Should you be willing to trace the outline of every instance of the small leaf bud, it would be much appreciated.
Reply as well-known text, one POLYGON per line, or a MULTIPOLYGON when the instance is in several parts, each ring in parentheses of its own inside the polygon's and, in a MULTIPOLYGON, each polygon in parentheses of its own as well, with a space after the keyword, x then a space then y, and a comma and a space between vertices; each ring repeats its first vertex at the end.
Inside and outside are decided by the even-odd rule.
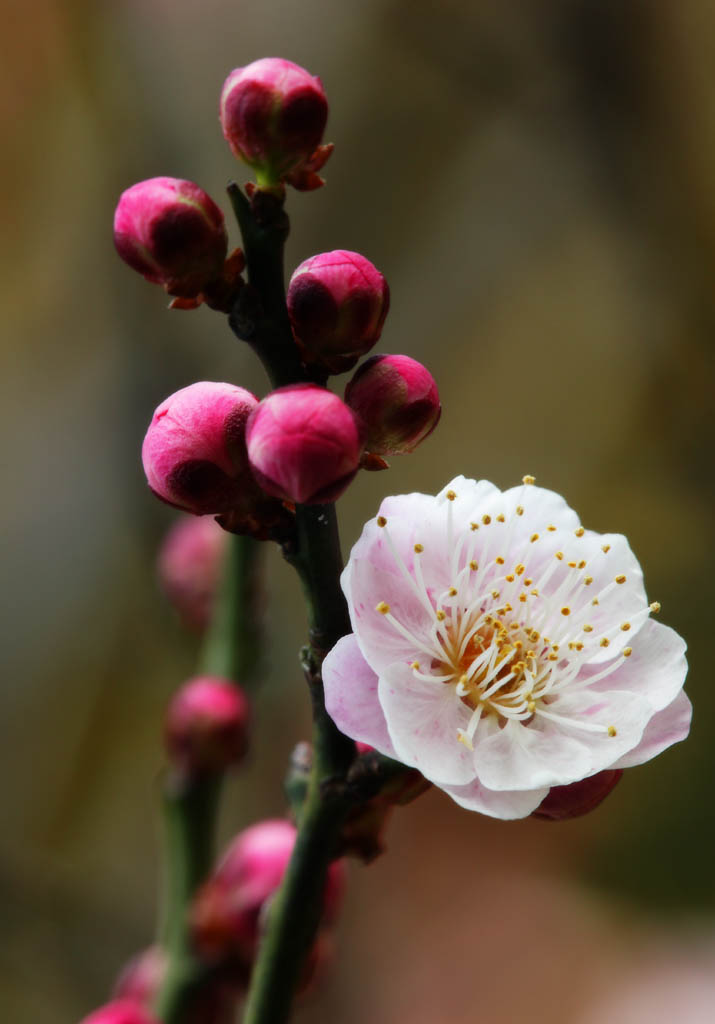
POLYGON ((163 285, 171 295, 193 298, 221 276, 227 252, 227 236, 222 212, 208 195, 197 185, 188 181, 166 177, 157 177, 137 183, 122 193, 114 216, 114 242, 120 257, 149 281, 163 285))
POLYGON ((250 709, 248 699, 240 688, 227 679, 214 676, 200 676, 185 683, 172 698, 167 712, 165 734, 167 751, 173 765, 181 771, 190 775, 219 772, 241 760, 247 749, 250 709))
POLYGON ((360 357, 369 351, 379 339, 389 308, 389 287, 384 277, 369 260, 355 252, 337 250, 314 256, 301 263, 292 275, 287 294, 287 304, 294 335, 307 362, 319 363, 334 373, 341 373, 352 368, 360 357))
POLYGON ((442 413, 437 387, 433 377, 422 364, 405 355, 376 355, 367 360, 356 372, 345 388, 345 401, 361 420, 367 435, 366 446, 368 452, 377 455, 408 454, 434 430, 442 413))
POLYGON ((320 146, 328 115, 328 104, 320 79, 311 75, 298 65, 280 58, 263 58, 231 72, 224 83, 220 100, 220 117, 223 133, 235 155, 254 169, 260 187, 273 188, 295 174, 297 187, 312 188, 323 183, 315 174, 330 153, 320 146))
POLYGON ((300 384, 279 388, 263 399, 251 415, 246 430, 248 455, 253 473, 266 492, 279 498, 300 504, 320 504, 334 501, 342 494, 357 472, 363 445, 361 429, 353 414, 339 397, 324 388, 309 384, 300 384))
POLYGON ((112 1001, 97 1009, 83 1020, 80 1024, 159 1024, 156 1018, 139 1004, 131 1000, 122 999, 112 1001))
POLYGON ((184 626, 202 633, 209 623, 220 580, 222 564, 228 540, 226 532, 209 516, 200 517, 182 516, 167 532, 158 555, 157 569, 160 585, 171 603, 178 612, 184 626))
POLYGON ((533 817, 554 821, 565 820, 581 816, 593 810, 608 796, 619 781, 623 773, 623 769, 608 769, 581 780, 567 785, 553 787, 536 810, 531 813, 533 817))

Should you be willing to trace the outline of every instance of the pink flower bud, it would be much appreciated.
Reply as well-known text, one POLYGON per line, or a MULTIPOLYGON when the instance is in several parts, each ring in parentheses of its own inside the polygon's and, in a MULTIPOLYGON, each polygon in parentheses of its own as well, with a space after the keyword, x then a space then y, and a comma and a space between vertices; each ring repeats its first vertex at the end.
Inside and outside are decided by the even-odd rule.
POLYGON ((327 120, 328 104, 320 79, 312 76, 304 69, 289 61, 279 58, 265 58, 232 71, 224 83, 220 100, 220 118, 224 135, 235 155, 254 168, 260 185, 274 186, 291 173, 316 170, 328 155, 318 150, 327 120))
POLYGON ((213 676, 200 676, 184 684, 173 697, 169 705, 166 721, 166 743, 169 756, 175 766, 190 774, 220 771, 237 762, 244 756, 247 747, 250 710, 248 699, 240 688, 229 680, 213 676))
POLYGON ((302 504, 316 504, 334 501, 345 490, 357 471, 362 450, 361 429, 352 413, 340 398, 326 389, 310 384, 282 387, 267 396, 249 417, 246 433, 248 456, 254 474, 265 491, 279 498, 302 504))
POLYGON ((148 1013, 142 1006, 132 1000, 120 999, 106 1004, 96 1010, 84 1019, 80 1024, 159 1024, 156 1018, 148 1013))
POLYGON ((138 954, 129 961, 122 970, 115 985, 113 994, 117 999, 128 1000, 146 1007, 151 1006, 166 975, 167 955, 160 946, 151 946, 138 954))
POLYGON ((424 366, 415 360, 403 355, 376 355, 367 360, 357 371, 346 387, 345 400, 362 422, 367 433, 366 447, 369 452, 378 455, 408 454, 429 435, 438 423, 441 412, 438 390, 434 379, 424 366))
POLYGON ((369 260, 355 252, 337 250, 315 256, 301 263, 291 277, 287 295, 287 303, 294 335, 308 361, 319 362, 336 374, 351 369, 360 357, 370 350, 379 339, 389 307, 389 287, 384 277, 369 260))
POLYGON ((245 389, 226 383, 200 382, 177 391, 157 407, 143 443, 142 459, 149 486, 163 501, 198 515, 228 512, 234 507, 251 481, 245 449, 245 424, 259 400, 245 389))
POLYGON ((209 516, 199 517, 182 516, 167 532, 157 558, 157 568, 160 585, 179 614, 184 625, 201 633, 208 625, 221 575, 221 569, 228 539, 226 532, 209 516))
POLYGON ((619 781, 623 773, 623 769, 609 769, 597 773, 580 781, 567 785, 552 787, 547 795, 536 810, 531 813, 533 817, 555 821, 579 817, 595 809, 610 793, 619 781))
POLYGON ((151 282, 162 284, 170 294, 190 298, 197 296, 206 286, 220 276, 227 253, 227 236, 222 212, 205 192, 192 182, 168 177, 158 177, 137 183, 122 193, 114 216, 114 242, 120 257, 151 282))
MULTIPOLYGON (((261 822, 241 832, 229 846, 214 875, 198 894, 192 917, 196 943, 203 956, 215 959, 236 958, 245 965, 250 964, 255 956, 261 930, 262 910, 280 886, 295 844, 296 829, 289 821, 276 819, 261 822)), ((345 881, 345 864, 341 861, 335 861, 330 865, 324 893, 323 920, 326 925, 335 921, 342 901, 345 881)))

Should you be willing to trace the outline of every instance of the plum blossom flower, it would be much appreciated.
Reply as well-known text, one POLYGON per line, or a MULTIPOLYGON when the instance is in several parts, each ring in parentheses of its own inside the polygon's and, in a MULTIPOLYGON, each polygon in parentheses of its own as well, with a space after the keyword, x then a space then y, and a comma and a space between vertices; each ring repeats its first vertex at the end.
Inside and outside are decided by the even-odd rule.
POLYGON ((563 498, 524 477, 524 485, 502 492, 489 482, 457 478, 435 497, 417 493, 387 498, 353 549, 342 579, 354 632, 338 641, 323 666, 327 709, 343 733, 413 767, 465 807, 503 819, 523 817, 535 810, 553 787, 569 785, 601 772, 641 764, 688 734, 692 705, 681 690, 687 669, 684 640, 650 617, 660 606, 647 601, 640 567, 624 536, 587 531, 563 498))

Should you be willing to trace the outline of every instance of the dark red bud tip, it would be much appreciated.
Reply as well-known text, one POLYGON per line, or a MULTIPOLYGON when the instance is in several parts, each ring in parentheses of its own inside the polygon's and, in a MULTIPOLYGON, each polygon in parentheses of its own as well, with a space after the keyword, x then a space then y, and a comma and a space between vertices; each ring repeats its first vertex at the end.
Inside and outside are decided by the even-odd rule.
POLYGON ((176 768, 190 775, 221 771, 241 760, 247 749, 250 715, 250 707, 247 697, 237 685, 221 677, 203 676, 189 681, 172 697, 167 713, 165 734, 168 755, 176 768))
POLYGON ((291 277, 287 295, 287 303, 294 335, 307 361, 324 366, 331 372, 339 373, 351 369, 360 357, 370 350, 379 339, 389 307, 389 289, 385 278, 369 260, 355 252, 337 250, 314 256, 300 264, 291 277))
POLYGON ((578 817, 592 811, 609 795, 620 779, 623 773, 622 769, 603 770, 583 780, 564 786, 553 787, 537 809, 531 815, 545 820, 558 821, 578 817))
POLYGON ((188 181, 166 177, 158 177, 137 183, 122 193, 114 216, 114 242, 120 257, 151 282, 161 284, 173 295, 193 300, 221 274, 227 250, 227 236, 222 212, 208 195, 197 185, 188 181))
POLYGON ((220 119, 224 135, 235 155, 254 168, 259 186, 270 188, 293 178, 301 182, 318 170, 327 157, 320 146, 328 115, 328 104, 320 79, 294 63, 280 58, 265 58, 231 72, 224 83, 220 100, 220 119))
POLYGON ((367 451, 375 455, 385 456, 410 453, 434 430, 442 413, 436 382, 427 369, 417 361, 403 355, 378 355, 370 358, 360 367, 346 387, 345 400, 365 426, 367 451))
POLYGON ((131 1000, 121 999, 106 1004, 96 1010, 84 1019, 80 1024, 161 1024, 158 1020, 139 1004, 131 1000))
POLYGON ((302 384, 281 388, 268 395, 258 406, 248 421, 246 437, 250 465, 257 480, 268 493, 283 500, 303 504, 320 504, 334 501, 346 488, 357 472, 363 446, 362 432, 356 418, 340 398, 326 389, 314 385, 302 384))

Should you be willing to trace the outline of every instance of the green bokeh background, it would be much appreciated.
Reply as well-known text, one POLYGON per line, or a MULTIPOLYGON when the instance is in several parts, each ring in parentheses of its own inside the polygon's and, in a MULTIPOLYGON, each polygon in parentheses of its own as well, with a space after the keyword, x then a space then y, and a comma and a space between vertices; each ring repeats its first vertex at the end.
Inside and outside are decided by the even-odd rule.
MULTIPOLYGON (((574 1022, 659 959, 713 971, 715 702, 712 689, 715 225, 715 8, 704 0, 651 4, 634 0, 520 0, 507 4, 389 0, 266 0, 261 4, 181 0, 40 0, 25 7, 3 0, 0 106, 5 159, 0 167, 2 327, 3 525, 0 896, 4 921, 0 966, 0 1020, 22 1024, 65 1024, 104 1000, 120 963, 151 940, 160 849, 157 816, 162 712, 169 692, 192 671, 196 651, 157 592, 152 559, 172 515, 148 495, 137 454, 153 408, 165 395, 197 379, 229 380, 264 394, 263 373, 216 313, 167 313, 165 296, 118 262, 110 239, 117 195, 136 180, 162 174, 195 179, 230 213, 222 190, 229 179, 248 180, 222 140, 216 112, 220 86, 229 70, 264 55, 283 55, 321 75, 330 99, 328 186, 315 194, 290 196, 289 269, 311 254, 340 247, 362 251, 389 277, 393 303, 379 351, 408 353, 430 366, 443 396, 443 422, 423 448, 385 473, 360 476, 339 505, 346 552, 385 493, 437 490, 459 472, 511 487, 526 472, 566 496, 590 528, 627 533, 665 620, 688 639, 695 716, 691 740, 628 775, 606 804, 589 818, 556 827, 533 821, 505 824, 470 815, 436 792, 395 816, 388 834, 389 855, 367 869, 354 866, 334 971, 298 1018, 306 1022, 574 1022)), ((295 657, 306 628, 293 575, 273 550, 266 557, 266 677, 251 763, 228 789, 223 837, 263 815, 284 813, 280 785, 288 751, 307 731, 307 703, 295 657)))

